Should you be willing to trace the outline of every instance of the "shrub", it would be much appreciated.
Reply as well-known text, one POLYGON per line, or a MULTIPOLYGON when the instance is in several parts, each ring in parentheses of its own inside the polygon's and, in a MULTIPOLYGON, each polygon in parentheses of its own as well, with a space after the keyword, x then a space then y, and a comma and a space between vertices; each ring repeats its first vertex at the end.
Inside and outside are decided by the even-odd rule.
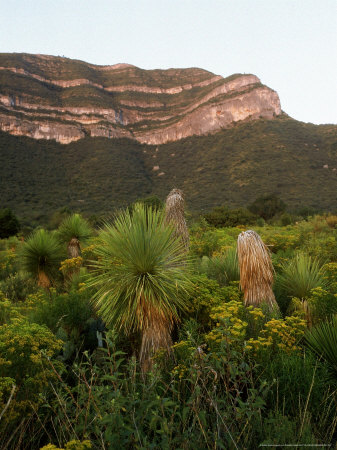
POLYGON ((55 333, 56 333, 60 326, 65 329, 68 334, 76 330, 79 335, 82 332, 87 320, 94 316, 93 311, 88 294, 85 290, 81 292, 72 291, 68 293, 60 294, 53 290, 50 295, 44 295, 40 301, 35 306, 30 316, 31 321, 48 326, 49 329, 55 333))
MULTIPOLYGON (((51 379, 55 379, 55 374, 48 360, 52 361, 59 369, 61 364, 53 360, 58 353, 62 346, 62 342, 56 339, 55 337, 47 327, 36 324, 32 324, 22 319, 16 319, 10 324, 6 324, 0 327, 0 371, 1 375, 0 379, 8 377, 13 380, 17 388, 15 402, 12 402, 6 413, 5 422, 7 423, 17 418, 19 414, 24 415, 41 402, 40 394, 47 390, 51 379)), ((5 406, 2 403, 0 410, 5 406)))
POLYGON ((233 300, 239 301, 242 299, 242 295, 239 289, 238 282, 233 283, 229 286, 221 287, 217 281, 209 278, 205 275, 193 275, 191 278, 193 285, 189 302, 189 315, 197 319, 199 323, 206 327, 210 324, 210 315, 212 308, 226 302, 233 300))
POLYGON ((200 230, 200 229, 191 235, 190 242, 190 253, 194 256, 202 257, 203 256, 211 256, 219 248, 219 244, 220 238, 214 231, 210 230, 200 230))
POLYGON ((14 214, 9 208, 5 208, 5 209, 0 210, 0 239, 4 239, 17 234, 20 230, 20 226, 19 222, 17 218, 14 214))
POLYGON ((303 335, 306 326, 304 320, 295 316, 289 316, 284 319, 271 318, 269 321, 267 315, 270 312, 265 312, 260 308, 249 307, 247 308, 240 302, 234 300, 216 307, 212 308, 210 316, 213 321, 216 325, 206 336, 206 340, 212 349, 216 349, 224 345, 229 345, 235 347, 241 352, 246 351, 257 357, 264 358, 264 353, 277 352, 277 351, 292 352, 299 350, 297 344, 299 340, 303 335))
POLYGON ((240 225, 250 225, 256 223, 257 216, 251 212, 244 208, 234 209, 230 209, 224 206, 214 208, 210 213, 205 214, 204 217, 208 223, 212 226, 217 227, 234 227, 240 225))
POLYGON ((250 212, 257 215, 261 217, 265 220, 269 220, 277 214, 279 214, 285 211, 286 207, 285 203, 278 197, 274 194, 269 194, 264 196, 257 198, 248 208, 250 212))
POLYGON ((0 288, 6 296, 13 302, 22 301, 30 294, 36 289, 32 281, 25 273, 18 272, 8 276, 4 281, 0 282, 0 288))

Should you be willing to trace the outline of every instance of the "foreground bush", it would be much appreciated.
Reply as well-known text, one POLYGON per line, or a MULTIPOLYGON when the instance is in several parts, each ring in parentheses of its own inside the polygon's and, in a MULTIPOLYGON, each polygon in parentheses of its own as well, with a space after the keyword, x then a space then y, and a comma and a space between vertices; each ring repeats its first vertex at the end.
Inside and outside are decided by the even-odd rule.
POLYGON ((10 397, 11 388, 15 385, 15 401, 11 402, 1 422, 1 430, 15 428, 21 420, 25 420, 41 403, 44 399, 41 395, 49 390, 49 382, 57 377, 53 367, 60 369, 60 363, 55 359, 62 346, 62 342, 56 339, 54 335, 45 327, 37 324, 32 324, 22 319, 13 319, 11 324, 0 326, 0 411, 2 411, 10 397))

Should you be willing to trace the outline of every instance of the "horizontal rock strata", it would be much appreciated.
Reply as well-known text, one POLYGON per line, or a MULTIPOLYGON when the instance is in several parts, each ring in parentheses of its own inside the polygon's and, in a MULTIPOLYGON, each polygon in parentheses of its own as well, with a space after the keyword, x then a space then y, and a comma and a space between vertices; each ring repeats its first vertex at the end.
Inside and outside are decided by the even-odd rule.
POLYGON ((149 144, 160 144, 194 135, 202 135, 233 126, 238 121, 255 120, 261 117, 271 119, 281 113, 280 101, 276 92, 262 84, 255 75, 238 74, 225 78, 200 69, 143 70, 127 64, 118 64, 111 66, 96 66, 79 61, 45 55, 9 54, 0 54, 0 129, 15 135, 28 136, 37 139, 53 139, 63 144, 78 140, 86 136, 114 138, 127 137, 149 144))

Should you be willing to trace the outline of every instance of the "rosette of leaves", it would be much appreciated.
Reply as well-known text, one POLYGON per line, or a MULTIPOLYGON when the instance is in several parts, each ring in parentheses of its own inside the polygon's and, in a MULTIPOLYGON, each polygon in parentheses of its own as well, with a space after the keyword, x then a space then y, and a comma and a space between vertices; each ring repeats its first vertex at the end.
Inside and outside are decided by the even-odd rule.
POLYGON ((58 236, 61 241, 67 244, 68 258, 75 258, 81 256, 81 248, 80 244, 86 241, 92 234, 92 230, 89 224, 81 215, 77 213, 65 218, 61 224, 58 230, 58 236))
POLYGON ((310 330, 306 333, 305 337, 305 341, 308 347, 318 356, 322 358, 327 362, 328 366, 333 373, 335 378, 337 371, 337 315, 330 321, 321 323, 310 330))
POLYGON ((21 254, 22 266, 24 270, 37 280, 38 286, 47 289, 51 287, 53 281, 57 278, 59 265, 64 256, 62 247, 55 234, 43 229, 39 229, 34 232, 22 246, 21 254))
POLYGON ((100 235, 94 251, 98 260, 92 263, 92 273, 89 284, 97 289, 93 299, 98 312, 107 325, 117 330, 123 330, 127 335, 137 331, 141 337, 140 358, 142 369, 145 373, 151 366, 151 355, 160 348, 169 349, 172 343, 171 332, 173 325, 179 321, 179 312, 187 308, 186 292, 190 286, 189 273, 183 241, 174 235, 174 228, 165 222, 163 213, 138 203, 131 214, 127 211, 120 214, 111 225, 106 225, 100 235))

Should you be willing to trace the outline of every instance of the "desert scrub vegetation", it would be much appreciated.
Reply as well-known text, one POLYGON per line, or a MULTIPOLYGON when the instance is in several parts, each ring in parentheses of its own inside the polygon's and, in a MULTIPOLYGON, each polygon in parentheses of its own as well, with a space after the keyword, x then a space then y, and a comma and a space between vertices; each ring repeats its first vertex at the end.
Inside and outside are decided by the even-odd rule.
POLYGON ((145 201, 118 214, 99 229, 93 230, 81 216, 68 216, 56 231, 34 230, 30 236, 0 239, 0 448, 5 449, 100 449, 104 448, 255 449, 262 445, 333 445, 337 438, 336 316, 337 312, 337 275, 336 230, 332 216, 316 216, 285 225, 262 222, 231 227, 214 226, 203 219, 196 221, 179 235, 174 221, 166 220, 164 208, 145 201), (68 245, 74 238, 76 252, 68 253, 68 245))

